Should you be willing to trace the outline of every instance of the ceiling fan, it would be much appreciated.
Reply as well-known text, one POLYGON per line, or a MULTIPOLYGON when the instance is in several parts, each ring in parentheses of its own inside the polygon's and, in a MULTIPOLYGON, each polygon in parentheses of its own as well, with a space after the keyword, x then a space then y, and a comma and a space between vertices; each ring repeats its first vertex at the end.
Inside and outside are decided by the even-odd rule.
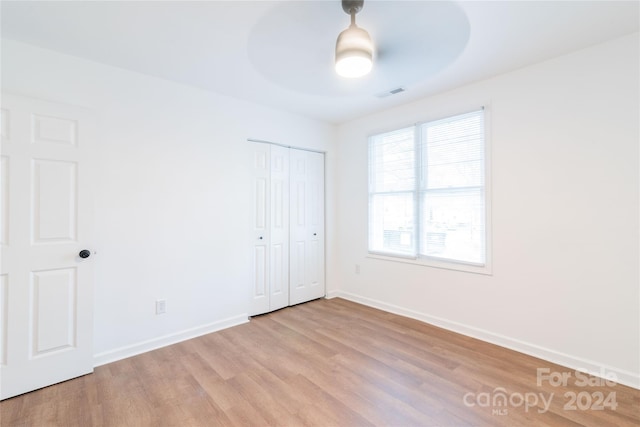
POLYGON ((255 69, 273 83, 293 91, 325 97, 384 96, 395 94, 397 89, 424 83, 454 61, 465 48, 469 35, 469 22, 463 10, 455 1, 391 1, 333 0, 329 1, 283 1, 266 11, 254 25, 249 37, 248 54, 255 69), (351 66, 357 70, 348 72, 351 66), (344 77, 337 72, 351 77, 344 77))
POLYGON ((351 18, 351 23, 349 27, 340 33, 337 39, 335 53, 335 69, 338 75, 348 78, 359 78, 369 73, 372 69, 374 48, 373 42, 367 31, 357 26, 355 22, 355 15, 362 10, 363 6, 364 0, 342 0, 342 8, 351 18))

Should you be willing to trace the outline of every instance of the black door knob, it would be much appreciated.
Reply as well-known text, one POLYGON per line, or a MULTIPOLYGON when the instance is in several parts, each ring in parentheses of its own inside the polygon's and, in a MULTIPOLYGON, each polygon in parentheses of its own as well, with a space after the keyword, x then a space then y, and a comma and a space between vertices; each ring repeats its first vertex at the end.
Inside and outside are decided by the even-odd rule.
POLYGON ((79 257, 84 258, 88 258, 91 254, 92 253, 88 250, 84 249, 79 252, 79 257))

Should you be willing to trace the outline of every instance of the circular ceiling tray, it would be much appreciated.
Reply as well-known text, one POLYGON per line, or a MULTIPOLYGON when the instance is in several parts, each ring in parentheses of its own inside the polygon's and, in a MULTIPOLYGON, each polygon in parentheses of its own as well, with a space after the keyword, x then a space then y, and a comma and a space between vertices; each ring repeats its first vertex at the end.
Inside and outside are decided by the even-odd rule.
POLYGON ((469 22, 463 11, 454 3, 437 1, 366 1, 363 10, 355 16, 357 25, 369 32, 376 48, 372 73, 360 79, 349 79, 338 76, 334 70, 334 58, 335 44, 338 34, 349 26, 350 19, 337 1, 291 1, 276 6, 265 14, 254 26, 249 37, 248 54, 252 63, 259 72, 269 80, 285 88, 304 93, 334 97, 363 93, 376 94, 386 92, 401 86, 408 86, 427 80, 453 62, 465 48, 469 37, 469 22))

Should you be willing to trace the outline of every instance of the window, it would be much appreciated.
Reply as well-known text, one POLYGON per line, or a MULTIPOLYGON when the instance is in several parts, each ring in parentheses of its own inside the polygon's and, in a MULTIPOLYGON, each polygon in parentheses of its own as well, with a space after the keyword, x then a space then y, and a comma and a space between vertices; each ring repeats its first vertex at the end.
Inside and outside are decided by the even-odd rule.
POLYGON ((432 260, 482 266, 487 262, 487 238, 485 171, 485 148, 484 111, 481 110, 440 120, 422 123, 410 127, 372 136, 369 142, 369 249, 370 253, 428 261, 432 260))

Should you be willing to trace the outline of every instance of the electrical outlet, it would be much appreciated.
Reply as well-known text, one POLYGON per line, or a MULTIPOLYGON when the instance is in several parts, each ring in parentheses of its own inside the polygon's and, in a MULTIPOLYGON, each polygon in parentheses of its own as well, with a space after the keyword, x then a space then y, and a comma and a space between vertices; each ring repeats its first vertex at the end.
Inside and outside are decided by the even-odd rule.
POLYGON ((166 300, 162 299, 158 299, 160 300, 156 300, 156 315, 165 314, 166 312, 166 300))
POLYGON ((357 264, 355 266, 355 272, 356 274, 360 274, 360 266, 361 265, 357 264))

